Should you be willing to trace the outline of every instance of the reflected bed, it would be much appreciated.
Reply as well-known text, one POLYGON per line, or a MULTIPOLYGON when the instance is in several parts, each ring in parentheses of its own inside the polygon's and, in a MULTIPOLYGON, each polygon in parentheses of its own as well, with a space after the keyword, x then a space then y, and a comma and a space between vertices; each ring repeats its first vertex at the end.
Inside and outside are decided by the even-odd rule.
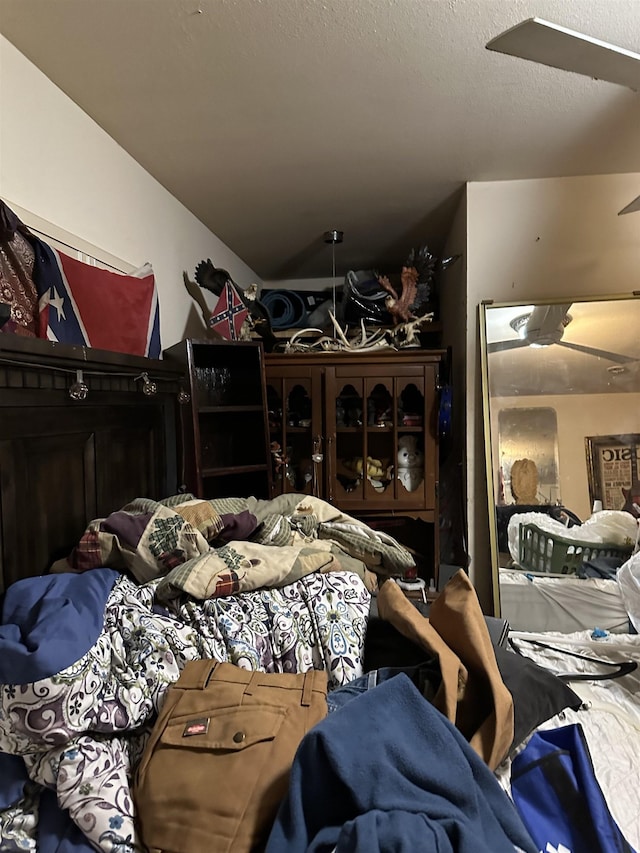
POLYGON ((529 573, 522 570, 501 568, 499 572, 501 614, 513 628, 525 631, 555 631, 563 633, 599 628, 608 632, 619 633, 629 633, 629 619, 616 581, 597 578, 579 578, 575 576, 551 576, 529 573))

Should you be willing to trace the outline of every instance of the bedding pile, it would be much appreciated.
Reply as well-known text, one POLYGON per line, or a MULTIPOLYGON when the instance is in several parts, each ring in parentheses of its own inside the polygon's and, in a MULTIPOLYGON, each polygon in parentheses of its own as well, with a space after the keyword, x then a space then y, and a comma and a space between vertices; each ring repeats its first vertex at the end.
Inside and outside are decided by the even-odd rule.
MULTIPOLYGON (((42 833, 68 838, 69 850, 139 851, 133 816, 131 778, 169 685, 177 680, 186 662, 203 658, 230 662, 245 669, 279 672, 327 671, 330 690, 363 674, 361 654, 371 595, 363 579, 371 580, 367 567, 401 564, 409 557, 402 547, 317 501, 314 512, 283 514, 284 501, 250 504, 267 523, 250 521, 245 503, 224 504, 224 514, 210 504, 179 495, 174 505, 183 506, 184 516, 165 503, 138 501, 106 520, 91 523, 73 557, 76 571, 25 579, 10 587, 4 598, 0 642, 0 850, 44 850, 42 833), (211 548, 197 523, 237 533, 242 523, 274 543, 284 541, 283 571, 276 557, 283 547, 248 542, 270 553, 255 566, 259 580, 251 577, 252 559, 231 541, 211 548), (306 559, 316 543, 323 562, 306 559), (132 566, 147 580, 137 582, 132 566)), ((294 511, 301 498, 288 504, 294 511)))
POLYGON ((161 501, 137 499, 106 518, 91 521, 73 555, 57 569, 83 571, 104 566, 129 571, 139 583, 163 577, 159 594, 166 598, 185 592, 202 599, 260 588, 282 586, 314 571, 350 570, 359 573, 371 589, 376 587, 376 575, 399 576, 416 564, 409 551, 383 531, 376 531, 317 497, 289 494, 270 500, 232 498, 201 501, 186 493, 161 501))
MULTIPOLYGON (((523 651, 544 666, 501 648, 493 648, 474 588, 464 571, 454 575, 425 618, 391 579, 413 563, 411 554, 396 541, 315 498, 291 494, 272 501, 242 500, 200 501, 184 494, 159 503, 139 498, 106 518, 91 521, 73 553, 46 576, 18 580, 4 595, 0 628, 0 850, 46 853, 138 853, 142 850, 134 798, 136 771, 166 696, 191 661, 220 661, 256 673, 326 672, 329 693, 342 701, 327 703, 329 714, 300 745, 312 750, 328 734, 327 790, 344 783, 346 792, 335 800, 337 812, 318 834, 329 832, 337 849, 345 836, 365 832, 370 840, 400 839, 414 819, 410 799, 402 797, 383 828, 376 815, 389 810, 388 787, 378 785, 381 754, 404 792, 414 791, 425 808, 413 827, 419 839, 427 827, 442 840, 442 851, 535 849, 491 772, 509 751, 497 773, 504 790, 510 792, 511 769, 540 730, 581 724, 606 801, 626 838, 636 846, 640 840, 640 803, 635 766, 640 747, 639 675, 627 667, 622 677, 591 683, 594 664, 532 644, 533 635, 516 634, 523 651), (437 789, 450 804, 439 820, 427 802, 437 789), (570 689, 549 670, 587 676, 570 689), (477 821, 487 843, 469 825, 468 797, 477 805, 477 821), (481 799, 483 773, 496 786, 491 805, 481 799), (454 761, 453 749, 462 763, 450 786, 440 785, 454 761), (410 706, 416 709, 416 732, 398 721, 410 706), (341 817, 346 801, 355 806, 350 822, 341 817), (344 750, 333 735, 337 730, 346 736, 344 750), (372 593, 379 617, 369 618, 372 593), (359 778, 374 784, 367 797, 359 778), (355 759, 361 762, 361 775, 351 773, 355 759), (399 713, 389 711, 397 698, 399 713)), ((596 641, 586 633, 576 636, 542 634, 540 639, 617 661, 640 658, 640 638, 620 635, 596 641)), ((278 827, 291 840, 286 814, 302 791, 297 791, 295 765, 287 805, 276 824, 271 850, 279 850, 278 827)), ((188 722, 207 731, 209 719, 188 722)))
POLYGON ((332 687, 347 683, 362 673, 360 652, 370 597, 361 580, 353 573, 314 574, 286 587, 200 602, 187 601, 166 611, 154 603, 155 582, 140 586, 107 568, 76 576, 61 575, 21 581, 10 589, 5 602, 0 671, 2 698, 0 709, 0 751, 21 758, 28 778, 35 784, 25 801, 13 804, 0 818, 0 850, 30 850, 25 827, 30 815, 35 826, 38 787, 56 791, 59 804, 98 850, 136 850, 130 782, 132 773, 168 686, 177 680, 186 661, 208 658, 268 672, 301 672, 311 669, 326 669, 332 687), (97 627, 104 620, 90 647, 90 626, 97 627))

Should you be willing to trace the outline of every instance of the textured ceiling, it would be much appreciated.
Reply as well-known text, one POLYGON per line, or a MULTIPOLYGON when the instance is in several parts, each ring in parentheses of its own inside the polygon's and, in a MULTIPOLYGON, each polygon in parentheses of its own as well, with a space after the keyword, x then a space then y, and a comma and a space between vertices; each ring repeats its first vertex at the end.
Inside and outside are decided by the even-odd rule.
POLYGON ((422 241, 440 249, 465 182, 611 173, 640 172, 640 95, 621 87, 487 51, 483 45, 502 30, 535 15, 631 50, 640 51, 640 0, 307 0, 49 0, 0 0, 0 31, 264 279, 329 276, 331 252, 321 239, 327 229, 343 230, 346 238, 336 253, 339 269, 371 267, 397 269, 410 247, 422 241))
MULTIPOLYGON (((640 338, 636 332, 640 317, 640 297, 600 301, 575 301, 568 307, 569 321, 561 337, 561 343, 543 347, 524 346, 499 352, 489 352, 488 359, 491 395, 497 397, 525 397, 529 395, 554 395, 624 393, 640 393, 640 338), (580 349, 589 348, 591 353, 580 349)), ((486 337, 488 344, 505 341, 515 341, 519 338, 509 324, 513 318, 531 312, 532 305, 511 307, 489 306, 486 310, 486 337)))

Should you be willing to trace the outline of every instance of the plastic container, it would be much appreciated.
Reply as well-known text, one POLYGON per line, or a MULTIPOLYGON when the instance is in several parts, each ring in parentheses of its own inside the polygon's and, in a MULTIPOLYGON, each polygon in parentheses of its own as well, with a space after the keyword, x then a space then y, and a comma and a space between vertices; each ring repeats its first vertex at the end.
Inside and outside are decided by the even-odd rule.
POLYGON ((535 572, 566 575, 575 574, 583 562, 603 557, 618 557, 625 561, 632 553, 632 546, 623 546, 604 543, 582 542, 565 538, 557 534, 552 534, 531 523, 521 523, 519 530, 519 564, 521 568, 535 572))

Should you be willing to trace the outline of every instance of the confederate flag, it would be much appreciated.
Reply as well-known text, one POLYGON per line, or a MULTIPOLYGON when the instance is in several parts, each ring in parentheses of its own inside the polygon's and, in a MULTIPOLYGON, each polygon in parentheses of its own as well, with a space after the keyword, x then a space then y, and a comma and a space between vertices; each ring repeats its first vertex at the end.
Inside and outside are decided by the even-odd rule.
POLYGON ((155 358, 159 358, 161 352, 159 310, 154 274, 149 264, 136 273, 125 275, 90 265, 59 252, 41 240, 31 237, 35 255, 33 278, 39 298, 39 336, 54 341, 155 358))
POLYGON ((209 326, 228 340, 238 340, 240 336, 240 331, 243 323, 250 313, 240 298, 237 292, 231 283, 227 280, 209 320, 209 326))

